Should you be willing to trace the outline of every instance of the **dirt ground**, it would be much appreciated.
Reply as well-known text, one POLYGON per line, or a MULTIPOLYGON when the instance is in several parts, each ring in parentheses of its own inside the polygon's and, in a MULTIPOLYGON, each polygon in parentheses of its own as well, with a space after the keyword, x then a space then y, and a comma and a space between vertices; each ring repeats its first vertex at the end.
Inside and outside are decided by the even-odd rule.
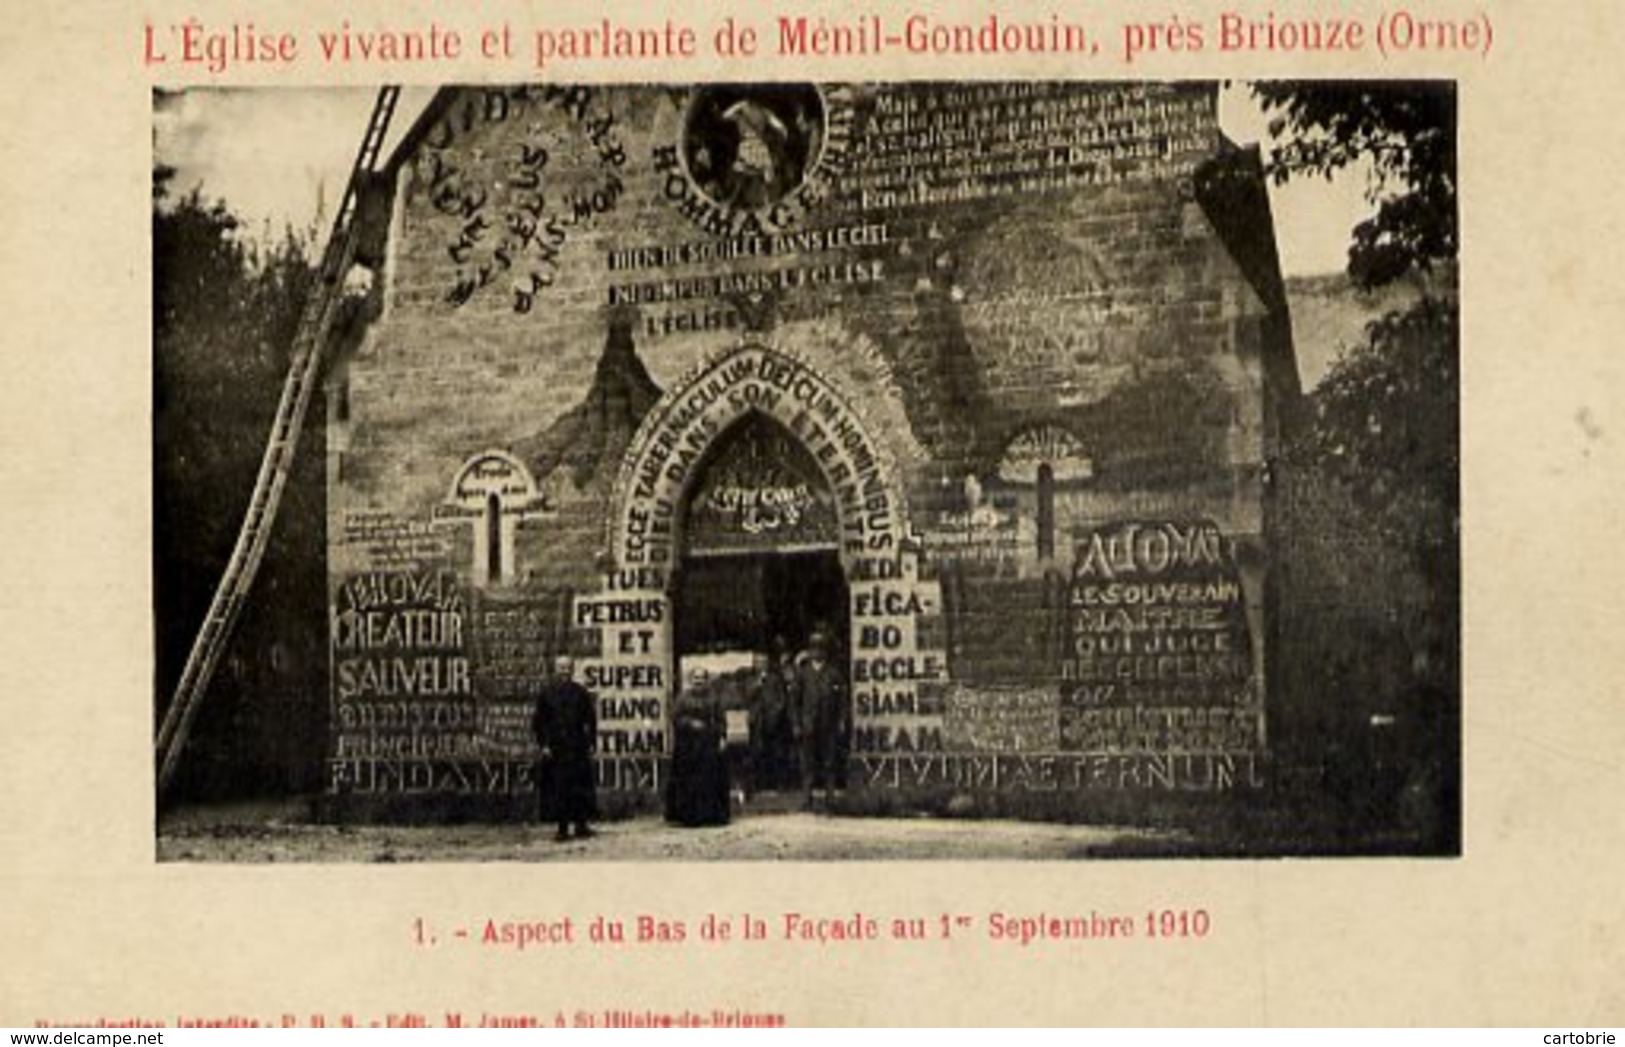
POLYGON ((551 825, 365 826, 316 825, 299 819, 299 811, 262 806, 190 808, 167 814, 159 826, 157 855, 160 861, 237 862, 373 862, 484 861, 545 862, 949 859, 953 860, 1068 860, 1131 850, 1180 851, 1183 835, 1170 831, 1108 826, 1067 825, 991 820, 852 818, 802 811, 753 813, 748 807, 726 826, 703 828, 675 827, 652 815, 598 824, 594 839, 555 842, 551 825))

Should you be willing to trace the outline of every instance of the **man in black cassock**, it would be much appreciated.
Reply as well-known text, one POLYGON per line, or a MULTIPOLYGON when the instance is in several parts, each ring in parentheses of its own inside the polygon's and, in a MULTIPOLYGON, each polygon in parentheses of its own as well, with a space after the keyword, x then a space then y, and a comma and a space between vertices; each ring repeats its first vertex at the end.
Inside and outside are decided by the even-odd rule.
POLYGON ((591 838, 594 834, 587 822, 596 815, 593 754, 596 746, 596 700, 592 693, 573 679, 573 660, 567 656, 556 657, 552 675, 539 694, 532 722, 534 736, 541 751, 541 767, 538 779, 539 792, 550 799, 558 827, 555 839, 568 840, 572 824, 577 838, 591 838))

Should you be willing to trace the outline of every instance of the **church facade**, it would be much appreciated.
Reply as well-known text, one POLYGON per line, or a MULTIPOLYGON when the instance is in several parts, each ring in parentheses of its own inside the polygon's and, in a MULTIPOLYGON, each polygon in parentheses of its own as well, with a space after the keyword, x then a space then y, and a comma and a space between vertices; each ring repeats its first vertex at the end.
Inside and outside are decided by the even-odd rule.
POLYGON ((848 679, 847 793, 929 807, 951 797, 1032 797, 1082 811, 1166 794, 1250 794, 1268 781, 1277 592, 1272 564, 1272 455, 1300 393, 1259 156, 1221 135, 1215 85, 1026 82, 458 88, 441 91, 379 174, 371 199, 379 318, 329 377, 327 471, 332 686, 327 801, 358 816, 520 815, 534 792, 529 713, 553 656, 569 653, 598 703, 599 792, 635 807, 658 798, 669 766, 673 700, 697 667, 722 678, 766 654, 789 657, 821 638, 848 679))

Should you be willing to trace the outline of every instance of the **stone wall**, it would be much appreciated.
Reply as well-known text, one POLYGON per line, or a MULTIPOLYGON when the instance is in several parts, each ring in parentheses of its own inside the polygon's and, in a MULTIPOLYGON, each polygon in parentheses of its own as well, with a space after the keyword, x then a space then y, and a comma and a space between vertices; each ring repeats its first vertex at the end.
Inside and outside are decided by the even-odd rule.
POLYGON ((468 89, 443 91, 397 153, 382 319, 336 375, 329 429, 329 570, 334 632, 333 745, 327 782, 335 800, 408 811, 447 799, 509 811, 532 786, 524 714, 550 656, 573 650, 601 699, 600 785, 647 798, 660 790, 677 665, 672 619, 685 555, 686 504, 726 436, 753 418, 799 442, 827 481, 849 599, 838 639, 855 698, 849 787, 890 791, 1219 791, 1262 781, 1269 580, 1264 466, 1275 438, 1275 376, 1291 371, 1281 302, 1248 265, 1278 280, 1258 176, 1217 133, 1214 85, 918 84, 468 89), (1240 170, 1243 195, 1212 184, 1212 172, 1240 170))

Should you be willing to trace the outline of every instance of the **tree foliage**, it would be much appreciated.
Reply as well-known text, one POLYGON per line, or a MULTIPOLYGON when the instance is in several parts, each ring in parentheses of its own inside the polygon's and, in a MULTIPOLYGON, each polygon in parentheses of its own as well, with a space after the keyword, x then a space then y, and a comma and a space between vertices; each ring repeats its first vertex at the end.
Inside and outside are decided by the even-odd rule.
POLYGON ((1328 177, 1357 165, 1369 165, 1368 197, 1376 210, 1352 230, 1348 274, 1356 287, 1368 289, 1409 277, 1418 278, 1424 293, 1412 306, 1382 316, 1368 326, 1364 342, 1336 362, 1312 397, 1314 425, 1301 436, 1300 448, 1316 466, 1349 486, 1389 537, 1415 558, 1419 567, 1441 585, 1441 545, 1454 548, 1459 485, 1459 339, 1454 284, 1457 238, 1455 95, 1451 82, 1298 82, 1255 85, 1254 90, 1271 119, 1270 130, 1277 138, 1268 166, 1276 181, 1306 176, 1328 177))
POLYGON ((1269 130, 1278 141, 1270 156, 1269 171, 1278 183, 1307 174, 1328 178, 1348 168, 1369 164, 1367 194, 1376 211, 1353 229, 1348 272, 1357 285, 1367 289, 1391 282, 1415 270, 1427 270, 1454 260, 1458 250, 1455 86, 1450 82, 1302 82, 1258 84, 1253 89, 1270 118, 1269 130))
MULTIPOLYGON (((206 200, 199 189, 175 196, 171 168, 155 168, 152 198, 153 276, 153 522, 158 714, 164 710, 241 527, 277 404, 305 296, 314 281, 307 250, 311 237, 288 230, 267 248, 244 238, 240 221, 223 202, 206 200)), ((315 677, 318 661, 307 649, 319 648, 325 602, 319 453, 311 473, 308 452, 290 484, 261 577, 206 701, 183 766, 183 786, 213 794, 244 791, 240 782, 219 782, 221 773, 249 780, 259 771, 239 759, 253 736, 290 728, 272 724, 243 698, 262 665, 301 666, 315 677)))
POLYGON ((155 174, 153 234, 155 489, 163 496, 157 505, 161 535, 177 536, 165 558, 200 569, 228 553, 251 488, 288 359, 302 301, 312 279, 305 240, 290 231, 268 251, 248 244, 240 235, 240 222, 221 201, 206 202, 197 189, 175 200, 166 187, 172 176, 162 167, 155 174))
POLYGON ((1438 566, 1455 541, 1459 464, 1457 422, 1459 411, 1459 337, 1456 311, 1450 303, 1425 297, 1412 308, 1390 313, 1369 325, 1366 341, 1341 359, 1314 394, 1315 424, 1305 435, 1313 460, 1350 490, 1395 547, 1411 550, 1422 566, 1438 566))
MULTIPOLYGON (((1378 699, 1403 713, 1408 749, 1401 771, 1405 785, 1396 806, 1419 828, 1425 846, 1449 853, 1459 847, 1460 793, 1459 320, 1454 286, 1458 248, 1456 106, 1452 83, 1306 83, 1256 85, 1276 140, 1267 168, 1276 182, 1365 168, 1373 213, 1352 229, 1347 272, 1355 287, 1364 291, 1413 277, 1423 292, 1414 303, 1370 322, 1363 342, 1339 358, 1310 398, 1310 422, 1288 448, 1293 465, 1344 489, 1386 548, 1408 563, 1423 590, 1402 601, 1420 612, 1396 623, 1373 623, 1388 638, 1381 648, 1399 671, 1399 692, 1378 699)), ((1348 778, 1371 789, 1379 768, 1361 765, 1348 778)))

